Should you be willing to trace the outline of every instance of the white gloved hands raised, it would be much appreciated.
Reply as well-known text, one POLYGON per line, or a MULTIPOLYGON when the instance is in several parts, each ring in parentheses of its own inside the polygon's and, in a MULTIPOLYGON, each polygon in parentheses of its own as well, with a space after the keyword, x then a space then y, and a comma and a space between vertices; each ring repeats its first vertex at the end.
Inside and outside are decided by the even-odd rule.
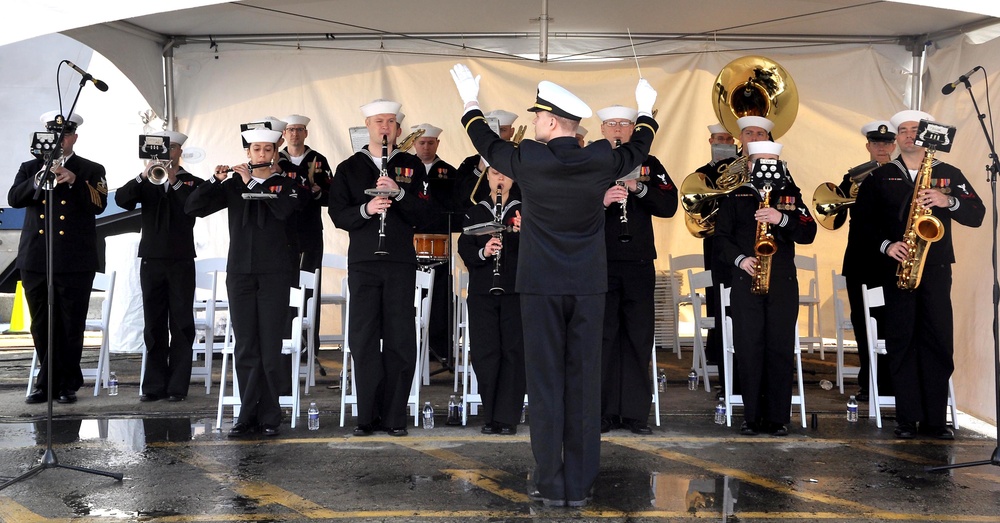
POLYGON ((636 87, 635 94, 637 105, 639 115, 652 116, 652 110, 658 93, 652 87, 647 80, 640 78, 640 79, 636 87))
POLYGON ((480 75, 474 77, 468 67, 463 64, 456 64, 450 71, 457 88, 460 96, 467 107, 471 104, 478 106, 478 99, 480 75))

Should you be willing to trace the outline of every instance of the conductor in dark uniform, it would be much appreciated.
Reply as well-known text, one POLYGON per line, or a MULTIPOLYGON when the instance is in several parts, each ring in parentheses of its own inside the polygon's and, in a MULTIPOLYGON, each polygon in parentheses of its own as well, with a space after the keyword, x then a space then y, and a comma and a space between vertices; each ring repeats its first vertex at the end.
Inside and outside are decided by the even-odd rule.
POLYGON ((378 430, 386 430, 390 436, 406 436, 406 407, 416 365, 417 349, 414 327, 415 310, 413 304, 417 263, 413 240, 414 226, 428 219, 429 195, 425 186, 425 169, 418 158, 393 147, 399 131, 396 121, 400 103, 384 100, 377 100, 361 107, 369 134, 370 144, 336 166, 330 193, 329 212, 334 224, 349 233, 348 264, 348 283, 350 295, 348 332, 357 385, 358 424, 353 433, 358 436, 367 436, 378 430), (395 193, 387 196, 369 196, 364 190, 375 188, 395 193), (380 176, 384 164, 386 176, 380 176))
POLYGON ((921 111, 905 110, 894 115, 889 121, 897 128, 896 141, 900 154, 890 163, 875 170, 861 186, 852 219, 865 224, 862 248, 869 252, 880 253, 896 263, 885 266, 879 276, 886 303, 883 314, 887 328, 884 333, 896 403, 897 424, 895 436, 902 439, 911 439, 918 433, 940 439, 954 439, 953 431, 945 425, 950 378, 954 368, 953 312, 951 299, 952 265, 955 261, 952 239, 953 223, 974 227, 981 226, 985 213, 985 205, 960 170, 936 158, 930 159, 928 188, 920 189, 914 202, 915 181, 926 158, 926 149, 915 144, 919 122, 923 120, 933 121, 933 117, 921 111), (923 273, 913 290, 900 289, 896 269, 908 256, 909 248, 903 239, 912 204, 929 209, 943 227, 943 235, 937 242, 929 242, 923 258, 923 273))
POLYGON ((121 207, 132 211, 141 204, 142 233, 138 251, 140 259, 140 284, 143 302, 144 338, 147 356, 140 401, 154 401, 165 398, 169 401, 181 401, 186 398, 191 378, 192 350, 195 333, 193 307, 195 280, 193 227, 196 218, 185 213, 184 207, 188 197, 203 180, 186 171, 179 163, 187 136, 174 130, 154 134, 170 138, 169 163, 164 166, 151 166, 116 191, 115 201, 121 207), (161 171, 150 176, 150 167, 161 171))
POLYGON ((247 153, 249 163, 233 166, 234 177, 227 177, 228 165, 217 166, 212 179, 196 188, 188 199, 185 210, 190 215, 202 217, 227 208, 230 236, 227 270, 227 288, 235 338, 234 355, 242 405, 238 418, 227 435, 232 438, 245 437, 258 430, 265 436, 278 436, 282 415, 278 397, 288 380, 282 360, 282 341, 289 329, 287 319, 290 288, 298 284, 299 249, 297 237, 288 226, 288 220, 301 209, 298 180, 275 173, 280 131, 257 129, 241 133, 249 146, 247 153))
POLYGON ((609 185, 630 172, 647 157, 657 125, 650 115, 657 92, 643 79, 635 90, 640 115, 631 141, 614 150, 605 140, 581 149, 575 135, 580 120, 593 114, 587 104, 565 89, 548 81, 540 82, 535 103, 528 111, 534 112, 535 140, 524 140, 518 147, 494 135, 478 107, 478 80, 462 63, 451 70, 466 108, 462 121, 476 148, 491 165, 518 182, 522 191, 522 226, 516 291, 521 294, 522 319, 526 340, 531 340, 525 351, 528 393, 532 417, 531 443, 536 464, 528 496, 550 505, 586 506, 599 470, 600 446, 600 354, 607 276, 603 199, 609 185))
MULTIPOLYGON (((779 162, 776 168, 763 177, 751 176, 750 182, 733 191, 721 201, 716 228, 718 255, 733 266, 730 314, 733 320, 734 346, 744 405, 744 421, 740 429, 740 434, 751 435, 763 432, 779 436, 787 435, 792 387, 796 320, 798 313, 798 286, 794 262, 795 244, 810 244, 816 235, 816 224, 801 197, 801 192, 779 162), (767 263, 756 247, 766 236, 777 249, 769 257, 770 272, 761 272, 761 263, 767 263), (754 279, 761 284, 763 292, 754 292, 754 279)), ((767 141, 756 141, 745 145, 752 173, 755 165, 766 159, 777 160, 782 145, 767 141)), ((761 117, 744 117, 759 119, 764 126, 770 123, 761 117)))
MULTIPOLYGON (((652 217, 668 218, 674 215, 678 204, 677 189, 662 164, 655 156, 649 155, 627 180, 614 183, 605 193, 603 203, 605 210, 605 240, 608 262, 608 288, 605 307, 602 356, 602 411, 601 432, 622 426, 637 434, 651 434, 648 418, 652 401, 649 368, 654 337, 655 313, 654 297, 655 279, 654 261, 656 257, 652 217)), ((638 113, 632 108, 616 105, 596 111, 601 121, 601 133, 609 143, 626 143, 630 140, 638 113)))
POLYGON ((31 321, 31 332, 40 367, 34 388, 26 399, 29 404, 47 402, 49 391, 58 403, 73 403, 77 401, 76 391, 82 386, 83 378, 80 362, 82 354, 83 338, 92 285, 98 264, 95 217, 105 210, 107 203, 107 187, 104 166, 74 154, 74 146, 78 138, 76 131, 84 119, 75 113, 68 120, 54 111, 42 115, 41 120, 48 130, 56 133, 65 126, 61 165, 53 164, 56 185, 50 190, 43 190, 36 201, 36 174, 44 169, 45 161, 37 159, 22 163, 7 196, 10 207, 26 209, 15 266, 20 272, 31 321), (53 390, 47 390, 48 376, 48 297, 46 228, 48 219, 52 219, 52 265, 54 293, 53 313, 52 382, 53 390), (52 198, 52 216, 46 217, 45 201, 52 198))
MULTIPOLYGON (((488 166, 479 154, 475 154, 466 158, 457 168, 457 180, 455 186, 454 199, 456 212, 464 212, 478 202, 490 197, 488 186, 482 178, 488 166)), ((495 118, 498 123, 499 138, 510 141, 514 136, 516 131, 513 125, 518 117, 515 113, 500 109, 496 109, 485 114, 486 118, 495 118)), ((514 197, 519 199, 519 193, 515 193, 514 197)))

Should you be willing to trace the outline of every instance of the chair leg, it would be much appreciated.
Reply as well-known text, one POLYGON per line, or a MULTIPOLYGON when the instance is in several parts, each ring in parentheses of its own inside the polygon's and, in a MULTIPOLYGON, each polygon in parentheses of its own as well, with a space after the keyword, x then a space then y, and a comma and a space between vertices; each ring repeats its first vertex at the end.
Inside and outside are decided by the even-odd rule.
POLYGON ((652 346, 652 354, 651 358, 652 368, 653 400, 655 415, 655 423, 658 428, 661 424, 660 405, 660 401, 658 381, 658 370, 655 341, 652 346))
POLYGON ((25 397, 29 396, 34 388, 35 382, 37 375, 39 363, 37 356, 37 352, 34 350, 32 350, 32 361, 29 370, 28 384, 27 387, 25 397))

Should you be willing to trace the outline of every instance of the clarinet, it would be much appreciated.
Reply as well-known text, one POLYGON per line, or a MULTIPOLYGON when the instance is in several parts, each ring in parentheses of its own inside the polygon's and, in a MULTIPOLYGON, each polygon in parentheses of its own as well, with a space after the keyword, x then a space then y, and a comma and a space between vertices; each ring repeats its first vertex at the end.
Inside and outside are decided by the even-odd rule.
MULTIPOLYGON (((377 248, 374 253, 375 255, 384 256, 389 253, 385 250, 385 229, 387 209, 380 214, 380 218, 378 234, 379 235, 377 248)), ((387 168, 388 156, 388 145, 387 136, 383 134, 382 141, 381 169, 380 176, 388 176, 387 168)))
MULTIPOLYGON (((618 238, 620 242, 625 243, 629 242, 632 238, 629 230, 627 212, 627 205, 628 197, 627 193, 624 199, 620 200, 621 210, 620 222, 621 226, 620 232, 618 238)), ((615 139, 615 149, 621 146, 621 139, 615 139)), ((616 181, 616 184, 620 186, 625 186, 624 182, 620 181, 616 181)))
MULTIPOLYGON (((500 283, 500 263, 502 250, 498 250, 494 256, 493 281, 490 291, 490 295, 503 295, 505 292, 500 283)), ((494 216, 496 224, 501 224, 502 220, 502 185, 498 185, 496 192, 496 197, 494 211, 494 216)), ((497 232, 494 237, 502 240, 502 232, 497 232)))

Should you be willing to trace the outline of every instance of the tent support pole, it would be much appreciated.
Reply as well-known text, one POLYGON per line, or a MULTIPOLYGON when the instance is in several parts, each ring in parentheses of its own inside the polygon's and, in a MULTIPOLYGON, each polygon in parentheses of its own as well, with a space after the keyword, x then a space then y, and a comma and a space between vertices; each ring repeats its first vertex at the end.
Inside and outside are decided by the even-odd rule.
POLYGON ((175 104, 174 81, 174 42, 172 38, 163 51, 164 61, 165 104, 165 114, 163 118, 167 123, 170 130, 176 130, 175 104))

